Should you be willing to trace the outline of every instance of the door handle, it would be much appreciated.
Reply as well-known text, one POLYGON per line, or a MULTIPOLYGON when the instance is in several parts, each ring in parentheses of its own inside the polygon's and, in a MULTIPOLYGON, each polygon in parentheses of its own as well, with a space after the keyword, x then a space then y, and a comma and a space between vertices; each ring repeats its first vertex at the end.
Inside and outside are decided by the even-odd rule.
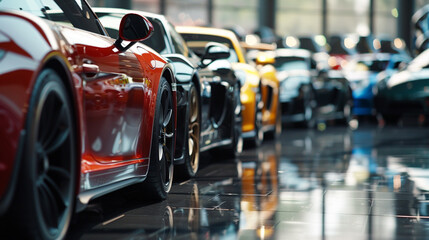
POLYGON ((85 62, 82 66, 85 77, 90 78, 95 78, 98 74, 100 71, 99 66, 94 64, 86 63, 85 62))

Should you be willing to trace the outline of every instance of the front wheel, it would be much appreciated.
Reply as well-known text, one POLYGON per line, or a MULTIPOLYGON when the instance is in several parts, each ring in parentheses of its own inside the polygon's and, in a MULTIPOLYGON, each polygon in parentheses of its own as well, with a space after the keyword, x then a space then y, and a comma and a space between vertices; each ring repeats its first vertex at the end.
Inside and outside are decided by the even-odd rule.
POLYGON ((44 69, 37 79, 30 101, 25 128, 26 130, 23 149, 18 150, 22 153, 22 161, 19 167, 19 176, 15 198, 7 218, 10 225, 21 227, 14 233, 24 238, 41 239, 60 239, 64 238, 72 216, 74 207, 77 171, 76 142, 76 130, 73 119, 73 109, 63 82, 58 74, 53 69, 44 69))
POLYGON ((195 83, 191 83, 189 94, 188 128, 186 148, 185 155, 185 159, 184 164, 176 166, 176 172, 181 178, 186 179, 190 178, 195 176, 197 172, 199 167, 200 147, 200 126, 201 122, 200 115, 200 98, 197 90, 194 84, 195 83))
POLYGON ((171 88, 166 79, 163 76, 160 81, 158 90, 152 137, 149 171, 147 178, 143 183, 144 187, 151 199, 159 201, 166 199, 167 195, 171 188, 173 177, 173 161, 175 126, 175 110, 173 107, 173 100, 171 88))

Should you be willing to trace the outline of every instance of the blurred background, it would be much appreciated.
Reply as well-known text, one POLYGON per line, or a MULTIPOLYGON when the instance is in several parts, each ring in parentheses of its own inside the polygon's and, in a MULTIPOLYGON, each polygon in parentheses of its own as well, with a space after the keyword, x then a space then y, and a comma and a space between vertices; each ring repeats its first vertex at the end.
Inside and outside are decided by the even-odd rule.
POLYGON ((275 37, 310 35, 322 35, 327 36, 352 33, 362 36, 371 35, 378 37, 394 38, 398 37, 403 38, 409 49, 412 49, 413 41, 411 18, 415 11, 428 4, 429 0, 238 0, 232 1, 226 0, 89 0, 90 6, 105 7, 115 7, 132 9, 164 14, 174 25, 200 25, 234 29, 242 34, 259 33, 263 42, 273 42, 275 37))

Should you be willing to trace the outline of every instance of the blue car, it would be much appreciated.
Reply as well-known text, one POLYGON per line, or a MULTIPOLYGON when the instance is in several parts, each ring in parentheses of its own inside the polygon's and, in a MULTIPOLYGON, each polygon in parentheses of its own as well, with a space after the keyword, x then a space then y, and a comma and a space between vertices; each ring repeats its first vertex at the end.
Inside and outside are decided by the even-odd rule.
POLYGON ((360 54, 355 56, 347 65, 344 70, 344 72, 348 80, 353 91, 353 116, 374 116, 375 114, 373 88, 377 82, 377 74, 382 71, 385 70, 390 60, 391 54, 383 53, 372 53, 368 54, 360 54))

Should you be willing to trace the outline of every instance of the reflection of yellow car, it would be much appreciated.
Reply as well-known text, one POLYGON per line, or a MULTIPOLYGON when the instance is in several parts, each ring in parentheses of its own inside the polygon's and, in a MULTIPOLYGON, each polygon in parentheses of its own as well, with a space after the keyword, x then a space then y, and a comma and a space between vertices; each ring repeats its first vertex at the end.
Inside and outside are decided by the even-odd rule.
POLYGON ((276 76, 274 66, 266 65, 274 60, 267 57, 260 57, 257 62, 259 65, 255 67, 249 64, 246 58, 244 50, 242 49, 239 41, 236 36, 232 31, 221 29, 201 27, 176 27, 177 31, 182 34, 188 45, 192 49, 200 56, 204 54, 203 50, 208 42, 216 42, 221 43, 230 48, 231 54, 228 60, 231 62, 237 76, 240 80, 241 86, 242 120, 242 127, 243 137, 248 140, 253 146, 259 146, 264 139, 264 133, 268 133, 270 137, 275 137, 281 133, 281 125, 279 109, 280 109, 278 97, 279 90, 279 82, 276 76))
POLYGON ((241 207, 241 213, 246 221, 240 222, 240 229, 256 229, 257 236, 261 239, 270 239, 274 235, 276 221, 274 220, 278 209, 279 199, 278 164, 281 148, 280 143, 278 142, 274 145, 269 145, 274 148, 267 148, 265 147, 258 152, 258 159, 255 161, 248 161, 242 162, 242 195, 240 207, 241 207))

